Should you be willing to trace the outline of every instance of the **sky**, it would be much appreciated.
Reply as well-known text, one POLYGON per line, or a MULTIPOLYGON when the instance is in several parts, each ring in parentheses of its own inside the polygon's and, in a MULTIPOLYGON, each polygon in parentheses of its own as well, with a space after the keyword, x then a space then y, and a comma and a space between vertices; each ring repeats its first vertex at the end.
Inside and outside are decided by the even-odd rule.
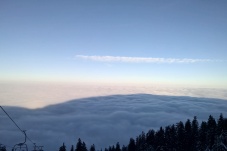
POLYGON ((57 0, 41 1, 0 1, 0 81, 7 81, 11 82, 20 81, 78 82, 87 83, 125 83, 183 85, 191 85, 197 87, 220 88, 227 88, 227 48, 226 44, 227 34, 227 2, 224 0, 217 1, 177 0, 150 1, 146 0, 140 1, 129 0, 121 1, 117 0, 111 1, 102 0, 90 1, 69 1, 65 2, 57 0))

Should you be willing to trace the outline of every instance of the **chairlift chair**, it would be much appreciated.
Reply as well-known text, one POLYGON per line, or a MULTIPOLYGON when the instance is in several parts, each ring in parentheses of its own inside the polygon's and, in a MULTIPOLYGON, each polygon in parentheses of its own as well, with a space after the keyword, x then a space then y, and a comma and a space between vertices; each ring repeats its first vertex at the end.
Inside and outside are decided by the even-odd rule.
POLYGON ((22 143, 21 143, 14 145, 13 149, 11 150, 14 151, 28 151, 28 148, 26 144, 26 139, 27 137, 25 131, 23 131, 25 138, 24 142, 22 143))

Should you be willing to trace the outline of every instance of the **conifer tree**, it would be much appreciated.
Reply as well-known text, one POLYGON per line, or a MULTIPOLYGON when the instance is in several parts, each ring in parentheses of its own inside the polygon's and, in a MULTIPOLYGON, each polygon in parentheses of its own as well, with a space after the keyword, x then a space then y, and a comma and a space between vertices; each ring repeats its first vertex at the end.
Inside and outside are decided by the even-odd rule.
POLYGON ((190 120, 188 119, 185 124, 185 131, 184 146, 184 150, 187 151, 192 151, 192 129, 190 120))
POLYGON ((139 138, 140 144, 139 148, 141 149, 139 150, 145 150, 147 146, 146 141, 146 136, 144 132, 142 130, 142 132, 139 138))
POLYGON ((185 136, 184 125, 182 121, 181 120, 178 124, 177 122, 177 128, 176 126, 177 134, 177 141, 176 139, 177 143, 176 141, 177 145, 177 151, 184 151, 184 140, 185 136))
POLYGON ((131 137, 128 145, 128 151, 135 151, 136 149, 135 140, 132 138, 131 137))
POLYGON ((82 145, 82 151, 87 151, 87 148, 85 142, 83 142, 82 145))
POLYGON ((154 147, 155 149, 159 148, 163 148, 165 146, 164 131, 162 127, 160 127, 160 128, 155 134, 155 140, 154 147))
POLYGON ((74 151, 74 146, 72 144, 70 151, 74 151))
POLYGON ((118 141, 116 145, 115 151, 121 151, 120 145, 118 141))
POLYGON ((142 132, 136 139, 136 150, 144 150, 146 142, 146 137, 144 132, 142 132))
POLYGON ((80 138, 79 138, 77 143, 75 151, 87 151, 86 144, 83 142, 82 142, 80 138))
POLYGON ((204 121, 203 121, 200 126, 199 131, 199 139, 198 150, 200 151, 204 151, 206 149, 207 145, 207 138, 206 140, 207 134, 207 123, 204 121))
POLYGON ((224 128, 224 119, 222 114, 220 114, 217 125, 217 135, 219 136, 222 132, 222 131, 226 130, 224 128))
POLYGON ((170 126, 166 126, 165 129, 165 134, 164 132, 165 136, 166 147, 170 149, 171 147, 171 137, 170 128, 171 130, 170 126))
POLYGON ((127 147, 123 145, 121 151, 127 151, 127 147))
POLYGON ((199 132, 198 128, 199 130, 199 125, 197 119, 197 118, 195 115, 194 118, 192 122, 192 150, 194 150, 192 151, 197 150, 198 144, 199 139, 198 141, 199 134, 198 130, 199 132))
POLYGON ((59 149, 59 151, 66 151, 66 147, 64 143, 63 144, 59 149))
POLYGON ((216 122, 214 118, 212 118, 214 117, 210 115, 208 119, 207 126, 207 138, 208 148, 211 149, 212 149, 213 144, 214 145, 216 133, 216 122))
POLYGON ((112 151, 112 147, 110 145, 109 147, 109 151, 112 151))
POLYGON ((176 132, 175 125, 171 125, 173 126, 167 126, 165 129, 165 136, 166 148, 170 151, 175 151, 176 149, 176 132))
POLYGON ((91 144, 90 151, 95 151, 95 145, 93 144, 92 146, 91 144))
POLYGON ((113 145, 111 149, 113 151, 115 151, 115 146, 113 145))
POLYGON ((154 141, 155 137, 154 139, 155 135, 155 131, 153 130, 149 130, 146 135, 146 141, 149 146, 153 146, 154 142, 154 141))

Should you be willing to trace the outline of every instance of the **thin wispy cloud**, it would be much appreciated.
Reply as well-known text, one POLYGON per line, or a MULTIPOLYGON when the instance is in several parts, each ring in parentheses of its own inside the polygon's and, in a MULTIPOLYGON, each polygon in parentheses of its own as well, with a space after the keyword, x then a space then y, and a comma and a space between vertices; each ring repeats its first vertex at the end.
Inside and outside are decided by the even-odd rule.
POLYGON ((115 62, 132 63, 189 63, 206 62, 211 62, 215 60, 207 59, 193 59, 185 58, 181 59, 177 58, 162 58, 144 57, 132 57, 114 56, 100 56, 94 55, 96 56, 80 55, 76 55, 75 58, 100 62, 115 62))

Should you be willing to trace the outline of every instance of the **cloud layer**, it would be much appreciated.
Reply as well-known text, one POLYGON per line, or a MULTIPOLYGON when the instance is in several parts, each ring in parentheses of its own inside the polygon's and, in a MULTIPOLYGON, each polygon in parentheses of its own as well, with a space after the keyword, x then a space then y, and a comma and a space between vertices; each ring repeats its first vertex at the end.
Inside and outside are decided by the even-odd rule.
POLYGON ((133 85, 118 84, 114 85, 108 84, 92 84, 70 83, 12 83, 14 82, 8 83, 0 83, 1 87, 0 88, 0 104, 7 106, 17 106, 29 108, 40 108, 48 105, 60 103, 64 102, 68 100, 99 96, 106 96, 120 94, 125 94, 123 95, 132 94, 136 94, 140 93, 147 94, 165 95, 184 96, 201 97, 212 98, 216 98, 223 99, 227 100, 227 89, 202 88, 179 87, 156 85, 158 84, 147 85, 131 84, 133 85))
POLYGON ((147 57, 149 58, 141 57, 130 57, 112 56, 94 56, 80 55, 76 55, 75 58, 79 58, 81 59, 94 61, 105 62, 116 62, 133 63, 188 63, 205 62, 209 62, 213 60, 207 59, 190 59, 186 58, 182 59, 172 58, 157 58, 147 57))
MULTIPOLYGON (((46 150, 58 150, 61 144, 65 141, 68 151, 73 143, 75 145, 79 137, 89 146, 94 143, 98 149, 112 145, 119 141, 121 145, 128 143, 130 137, 134 137, 141 133, 141 131, 146 131, 150 129, 156 129, 162 126, 166 126, 170 124, 174 124, 180 120, 192 119, 195 114, 197 116, 199 121, 206 120, 211 113, 216 119, 222 112, 225 118, 227 115, 227 101, 225 100, 190 97, 168 96, 141 94, 130 95, 115 95, 99 97, 94 97, 75 100, 56 105, 53 105, 38 109, 33 110, 14 107, 4 107, 5 109, 18 124, 23 129, 27 130, 27 135, 38 145, 44 145, 46 150)), ((0 133, 1 133, 0 142, 6 145, 11 146, 22 141, 23 137, 21 134, 9 119, 2 113, 0 115, 0 133)), ((28 142, 29 148, 31 149, 31 143, 28 142)))

